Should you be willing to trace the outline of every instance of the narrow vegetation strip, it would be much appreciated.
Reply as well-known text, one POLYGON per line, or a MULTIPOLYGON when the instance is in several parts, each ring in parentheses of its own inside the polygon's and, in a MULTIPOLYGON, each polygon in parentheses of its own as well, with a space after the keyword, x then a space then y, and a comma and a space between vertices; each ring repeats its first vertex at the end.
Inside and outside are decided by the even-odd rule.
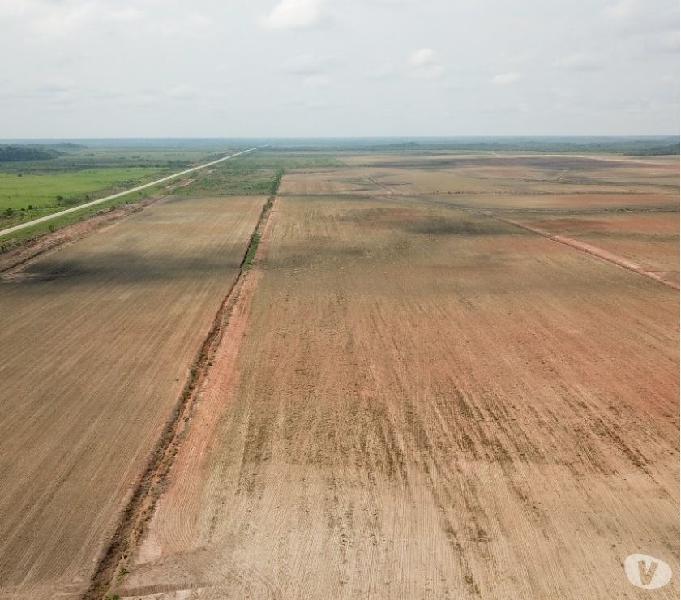
POLYGON ((251 148, 201 165, 196 166, 151 182, 135 187, 125 191, 76 206, 57 212, 1 230, 0 231, 0 237, 6 236, 16 232, 59 217, 113 200, 120 197, 146 189, 177 178, 220 163, 235 157, 253 152, 257 148, 251 148))
POLYGON ((199 389, 206 376, 235 306, 246 274, 251 266, 274 203, 276 194, 283 172, 278 172, 272 187, 272 194, 264 204, 241 263, 238 274, 218 310, 211 327, 189 371, 189 375, 175 408, 152 453, 145 469, 122 513, 114 534, 93 575, 90 586, 84 595, 83 600, 102 600, 119 577, 127 573, 126 564, 146 531, 146 527, 153 514, 157 501, 161 494, 178 450, 186 434, 199 389))

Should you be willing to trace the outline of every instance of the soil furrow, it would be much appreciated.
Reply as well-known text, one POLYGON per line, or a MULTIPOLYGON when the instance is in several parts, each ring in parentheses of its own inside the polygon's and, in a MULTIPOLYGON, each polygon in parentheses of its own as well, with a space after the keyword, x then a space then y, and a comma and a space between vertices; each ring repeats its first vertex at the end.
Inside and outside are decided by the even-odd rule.
POLYGON ((147 466, 122 514, 110 543, 99 562, 83 600, 101 600, 115 582, 117 571, 125 573, 125 563, 142 538, 157 501, 160 496, 178 450, 188 430, 197 393, 210 367, 214 355, 234 307, 246 272, 255 253, 276 197, 271 195, 264 205, 240 264, 238 274, 219 308, 209 331, 190 370, 188 378, 175 408, 150 458, 147 466))

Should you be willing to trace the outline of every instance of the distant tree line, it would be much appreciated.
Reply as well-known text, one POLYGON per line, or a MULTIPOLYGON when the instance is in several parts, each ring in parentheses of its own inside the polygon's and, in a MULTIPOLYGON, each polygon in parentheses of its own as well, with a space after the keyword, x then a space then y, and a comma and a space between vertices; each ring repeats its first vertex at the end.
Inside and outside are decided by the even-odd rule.
POLYGON ((56 150, 39 146, 23 145, 0 145, 0 162, 38 161, 53 159, 63 154, 56 150))
POLYGON ((277 143, 277 150, 287 150, 308 151, 313 150, 340 151, 427 152, 532 152, 573 153, 577 152, 594 153, 614 153, 633 156, 672 155, 679 155, 679 136, 661 135, 659 136, 476 136, 413 138, 358 138, 315 140, 284 140, 277 143))
POLYGON ((680 155, 680 143, 666 145, 654 146, 646 148, 642 148, 635 152, 628 152, 627 155, 642 156, 651 156, 674 155, 680 155))

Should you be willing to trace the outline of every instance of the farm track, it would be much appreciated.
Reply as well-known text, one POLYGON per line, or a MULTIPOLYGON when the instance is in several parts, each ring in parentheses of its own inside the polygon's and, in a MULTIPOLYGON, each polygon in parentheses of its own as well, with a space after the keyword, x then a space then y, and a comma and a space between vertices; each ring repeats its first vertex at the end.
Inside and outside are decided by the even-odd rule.
MULTIPOLYGON (((488 209, 476 208, 470 204, 442 201, 435 202, 444 206, 457 207, 470 213, 493 219, 523 229, 590 255, 594 257, 648 278, 661 284, 676 290, 680 290, 678 282, 669 280, 665 278, 666 273, 647 269, 633 261, 602 248, 562 235, 555 234, 515 219, 506 218, 488 209)), ((379 182, 374 177, 367 177, 368 181, 386 193, 385 199, 389 201, 395 198, 396 194, 393 189, 379 182)), ((667 207, 642 207, 639 212, 659 212, 678 213, 678 207, 674 209, 667 207)), ((614 209, 601 209, 592 211, 586 211, 587 214, 611 213, 614 209)), ((428 202, 427 196, 417 195, 416 199, 428 202)), ((565 214, 573 215, 574 211, 565 210, 565 214)), ((554 209, 548 214, 556 214, 559 212, 554 209)), ((545 211, 534 211, 544 215, 545 211)), ((404 198, 410 198, 405 193, 404 198)))
MULTIPOLYGON (((439 200, 438 204, 457 207, 474 214, 495 219, 500 222, 509 224, 539 235, 555 242, 563 244, 594 257, 648 278, 661 284, 676 290, 680 290, 678 281, 671 281, 665 278, 666 273, 648 269, 631 260, 604 249, 564 235, 555 234, 516 219, 506 218, 491 210, 482 208, 477 208, 470 203, 452 202, 439 200)), ((386 193, 385 200, 391 200, 397 195, 394 189, 373 177, 367 176, 367 181, 386 193)), ((635 210, 642 213, 669 212, 678 214, 678 203, 676 207, 630 207, 629 211, 635 210)), ((584 212, 588 214, 611 213, 616 210, 620 213, 622 209, 602 208, 584 212)), ((420 194, 416 198, 428 202, 427 196, 420 194)), ((559 209, 548 209, 549 214, 557 214, 559 209)), ((575 210, 564 209, 565 214, 572 215, 575 210)), ((605 194, 615 194, 621 197, 621 192, 609 192, 605 194)), ((550 196, 548 192, 543 192, 539 195, 550 196)), ((524 196, 531 196, 531 192, 525 192, 524 196)), ((545 213, 546 211, 538 210, 539 214, 545 213)), ((504 191, 505 196, 513 195, 504 191)), ((409 198, 409 194, 404 194, 404 198, 409 198)), ((435 192, 433 196, 438 196, 439 192, 435 192)), ((477 193, 467 193, 474 196, 477 193)), ((638 194, 630 194, 634 197, 638 194)), ((590 192, 580 192, 585 194, 590 192)))
POLYGON ((653 280, 672 289, 679 290, 679 286, 677 283, 668 281, 658 273, 644 269, 642 266, 623 257, 616 255, 601 248, 564 236, 554 234, 521 222, 496 216, 490 213, 483 213, 502 222, 507 223, 542 236, 553 241, 566 245, 595 257, 653 280))
POLYGON ((91 584, 82 600, 101 600, 114 582, 117 570, 126 568, 125 561, 136 548, 146 529, 146 525, 153 513, 157 501, 163 490, 175 457, 190 424, 198 390, 202 384, 228 324, 249 267, 246 260, 256 252, 260 237, 266 226, 275 199, 273 195, 265 203, 242 258, 237 276, 219 308, 212 325, 189 371, 189 376, 175 408, 152 454, 148 465, 123 512, 115 533, 93 576, 91 584))

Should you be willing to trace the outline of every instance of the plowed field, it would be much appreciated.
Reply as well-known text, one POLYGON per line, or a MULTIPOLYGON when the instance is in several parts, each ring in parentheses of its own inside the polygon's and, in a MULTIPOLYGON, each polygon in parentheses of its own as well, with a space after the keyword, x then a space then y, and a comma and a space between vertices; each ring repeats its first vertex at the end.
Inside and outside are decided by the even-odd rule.
POLYGON ((0 598, 50 599, 80 597, 113 533, 132 490, 176 404, 191 365, 221 303, 233 282, 264 201, 254 197, 168 200, 147 209, 28 265, 25 269, 3 275, 0 284, 0 381, 0 598))
POLYGON ((678 161, 553 157, 477 158, 472 162, 413 160, 355 157, 353 166, 321 173, 297 172, 286 176, 260 246, 202 388, 195 411, 146 535, 111 590, 123 598, 213 599, 270 598, 294 599, 367 598, 632 599, 653 597, 628 583, 622 564, 630 553, 652 554, 673 566, 672 582, 653 594, 658 598, 678 598, 678 393, 678 291, 671 286, 508 222, 513 220, 580 239, 665 271, 666 282, 678 281, 678 161))

